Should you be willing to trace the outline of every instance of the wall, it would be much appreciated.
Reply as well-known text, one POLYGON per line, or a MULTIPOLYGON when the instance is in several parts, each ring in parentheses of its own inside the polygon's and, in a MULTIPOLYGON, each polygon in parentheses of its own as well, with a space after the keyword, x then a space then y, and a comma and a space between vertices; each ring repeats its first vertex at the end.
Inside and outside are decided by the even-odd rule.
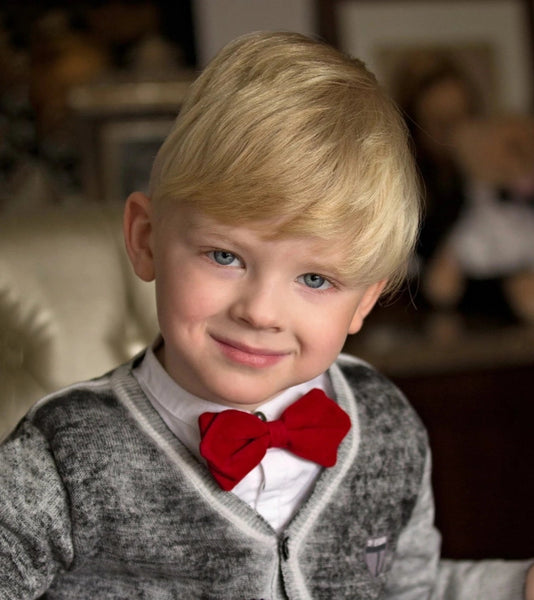
POLYGON ((222 46, 240 34, 261 29, 266 30, 288 30, 311 34, 315 32, 315 0, 193 0, 193 15, 197 45, 197 56, 198 64, 201 68, 222 46))

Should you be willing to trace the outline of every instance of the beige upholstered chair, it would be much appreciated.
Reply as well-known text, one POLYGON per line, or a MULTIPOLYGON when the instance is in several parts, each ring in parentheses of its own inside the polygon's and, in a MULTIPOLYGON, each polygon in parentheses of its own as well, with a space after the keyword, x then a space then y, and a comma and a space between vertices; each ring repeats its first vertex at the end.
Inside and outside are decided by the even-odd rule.
POLYGON ((99 375, 132 356, 153 339, 157 331, 153 285, 141 282, 132 271, 126 255, 122 238, 121 218, 122 208, 92 205, 87 207, 61 207, 17 214, 0 214, 0 439, 4 438, 33 403, 44 395, 70 383, 99 375))

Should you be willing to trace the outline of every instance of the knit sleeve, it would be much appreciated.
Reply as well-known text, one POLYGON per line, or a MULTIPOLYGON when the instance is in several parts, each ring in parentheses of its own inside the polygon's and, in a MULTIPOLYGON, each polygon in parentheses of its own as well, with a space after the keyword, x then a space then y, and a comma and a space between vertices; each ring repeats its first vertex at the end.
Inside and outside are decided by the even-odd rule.
POLYGON ((58 572, 67 568, 71 561, 73 554, 67 497, 47 442, 38 429, 28 421, 24 421, 0 448, 0 600, 21 600, 37 598, 47 590, 58 572))
POLYGON ((493 560, 470 561, 464 560, 440 560, 440 536, 433 524, 434 518, 434 508, 430 477, 431 473, 430 454, 427 460, 419 498, 409 522, 399 539, 395 561, 388 579, 386 598, 390 600, 523 600, 526 575, 528 569, 534 561, 515 561, 493 560))
POLYGON ((431 458, 428 450, 419 496, 409 521, 399 538, 394 562, 391 569, 386 587, 386 600, 429 600, 434 587, 438 571, 441 538, 434 526, 434 505, 431 484, 431 458))
POLYGON ((431 600, 471 600, 480 598, 486 600, 523 600, 527 571, 534 561, 512 561, 498 560, 462 561, 442 560, 440 565, 436 588, 431 600))

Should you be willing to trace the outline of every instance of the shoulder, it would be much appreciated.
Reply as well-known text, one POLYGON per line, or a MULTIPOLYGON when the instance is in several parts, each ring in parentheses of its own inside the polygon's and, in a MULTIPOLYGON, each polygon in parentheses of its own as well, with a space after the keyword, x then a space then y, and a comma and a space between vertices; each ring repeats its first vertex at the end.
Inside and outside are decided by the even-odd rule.
POLYGON ((71 385, 46 396, 36 403, 26 416, 26 420, 41 431, 46 438, 54 438, 67 431, 76 431, 79 436, 84 430, 99 427, 105 423, 110 426, 114 421, 114 417, 118 417, 124 414, 124 409, 117 397, 112 384, 113 371, 101 377, 71 385))
POLYGON ((403 392, 385 375, 368 363, 356 357, 345 354, 340 354, 334 365, 340 374, 350 387, 358 402, 372 396, 374 402, 380 404, 383 402, 391 403, 411 410, 411 407, 403 392))
POLYGON ((129 365, 124 365, 99 378, 69 386, 42 399, 29 413, 21 425, 35 429, 47 446, 59 470, 66 481, 72 476, 89 472, 93 469, 104 470, 118 474, 125 464, 130 464, 134 456, 149 455, 154 451, 153 446, 145 436, 139 435, 139 425, 125 403, 124 397, 133 390, 136 394, 136 381, 131 373, 129 365))
POLYGON ((342 378, 348 385, 355 401, 360 419, 364 422, 381 423, 384 428, 413 433, 417 433, 421 443, 426 444, 426 431, 418 415, 404 394, 391 380, 368 363, 358 358, 345 354, 341 354, 335 363, 335 367, 342 378))

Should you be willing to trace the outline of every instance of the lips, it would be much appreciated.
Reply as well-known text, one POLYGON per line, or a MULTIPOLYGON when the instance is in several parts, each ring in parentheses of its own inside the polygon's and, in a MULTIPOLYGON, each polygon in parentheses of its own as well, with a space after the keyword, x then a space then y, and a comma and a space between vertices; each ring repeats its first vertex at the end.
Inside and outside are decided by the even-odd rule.
POLYGON ((225 339, 211 336, 225 357, 231 361, 240 365, 258 368, 263 368, 275 365, 285 358, 289 354, 286 352, 260 348, 251 347, 241 343, 225 339))

